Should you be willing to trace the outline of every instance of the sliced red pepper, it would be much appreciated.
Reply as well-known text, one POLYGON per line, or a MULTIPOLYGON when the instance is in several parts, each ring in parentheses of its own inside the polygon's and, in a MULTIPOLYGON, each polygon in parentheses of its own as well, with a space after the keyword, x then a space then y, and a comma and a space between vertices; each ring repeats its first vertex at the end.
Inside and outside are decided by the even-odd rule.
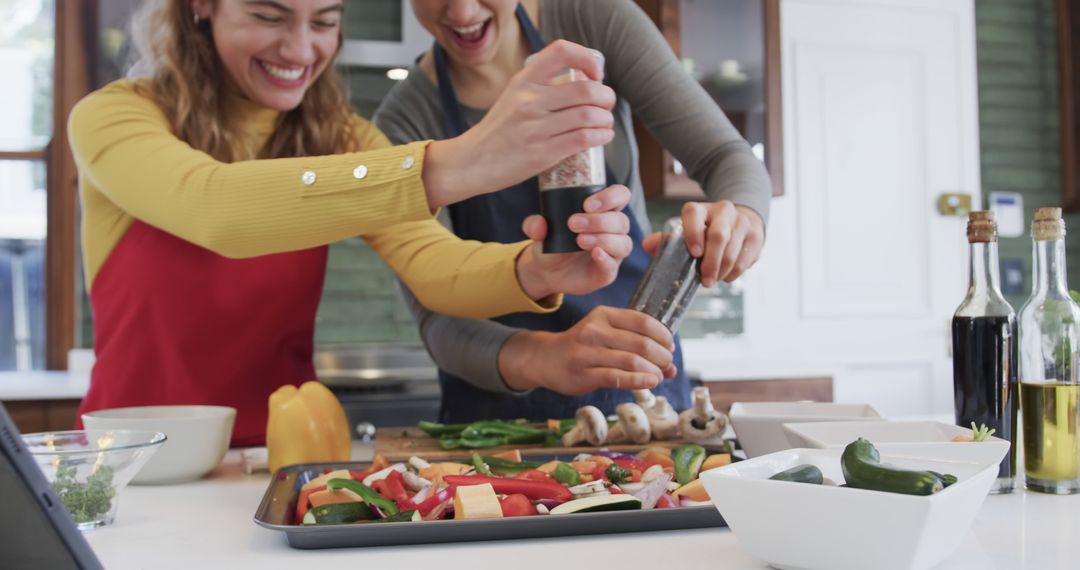
POLYGON ((452 485, 439 490, 423 501, 416 503, 409 499, 399 503, 400 510, 418 510, 422 516, 426 515, 438 506, 453 497, 455 486, 452 485))
POLYGON ((520 479, 492 477, 480 475, 447 475, 443 477, 445 483, 461 486, 490 483, 497 494, 511 494, 520 493, 533 500, 546 499, 552 499, 566 502, 574 497, 568 488, 562 484, 520 479))
POLYGON ((366 477, 374 473, 374 469, 370 469, 361 471, 349 470, 350 476, 353 480, 362 482, 366 477))
POLYGON ((528 469, 517 474, 514 478, 535 481, 541 481, 553 483, 558 483, 555 479, 548 474, 535 469, 528 469))
POLYGON ((385 498, 389 500, 393 500, 393 497, 389 490, 387 480, 385 479, 381 479, 373 482, 370 486, 374 490, 380 495, 385 498))
POLYGON ((639 459, 628 457, 623 458, 618 458, 613 460, 618 466, 625 469, 643 471, 649 468, 649 464, 639 459))
POLYGON ((610 481, 606 473, 607 465, 599 463, 598 462, 592 472, 593 480, 599 480, 610 481))
POLYGON ((654 508, 674 508, 679 506, 677 502, 670 494, 666 493, 660 497, 654 508))
POLYGON ((326 490, 326 485, 322 485, 317 487, 301 490, 297 500, 296 511, 296 519, 295 524, 301 524, 304 516, 310 508, 309 496, 313 493, 326 490))
POLYGON ((399 503, 409 500, 409 496, 405 490, 404 487, 403 475, 397 471, 391 471, 391 472, 386 479, 386 487, 391 499, 399 503))
POLYGON ((502 511, 504 517, 526 516, 537 515, 538 511, 529 498, 522 494, 511 494, 499 500, 502 511))

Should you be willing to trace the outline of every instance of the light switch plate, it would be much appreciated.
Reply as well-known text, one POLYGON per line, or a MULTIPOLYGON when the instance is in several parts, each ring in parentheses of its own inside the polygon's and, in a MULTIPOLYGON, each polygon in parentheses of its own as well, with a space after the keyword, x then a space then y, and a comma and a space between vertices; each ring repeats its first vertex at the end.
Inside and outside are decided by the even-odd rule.
POLYGON ((990 192, 989 197, 990 210, 994 212, 999 237, 1014 238, 1023 236, 1025 232, 1025 225, 1023 199, 1021 194, 1013 192, 990 192))

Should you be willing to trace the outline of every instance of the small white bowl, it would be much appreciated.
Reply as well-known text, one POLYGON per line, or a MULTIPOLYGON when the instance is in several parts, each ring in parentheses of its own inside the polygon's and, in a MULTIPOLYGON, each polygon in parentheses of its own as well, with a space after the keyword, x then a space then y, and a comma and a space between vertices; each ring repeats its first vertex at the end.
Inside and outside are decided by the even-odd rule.
POLYGON ((843 420, 858 421, 883 421, 884 419, 874 408, 866 404, 851 404, 804 402, 737 402, 732 405, 729 414, 736 437, 748 457, 755 457, 782 450, 792 447, 782 428, 783 423, 804 422, 822 422, 843 420))
POLYGON ((236 414, 235 408, 219 406, 181 405, 177 406, 150 406, 107 409, 83 414, 82 419, 87 429, 101 430, 114 429, 159 431, 167 434, 168 440, 133 479, 131 484, 167 484, 184 482, 199 479, 216 467, 228 449, 236 414))
POLYGON ((925 421, 906 421, 858 422, 845 421, 839 422, 792 423, 783 424, 782 428, 793 447, 826 449, 831 448, 843 448, 860 437, 872 441, 880 452, 895 455, 917 456, 926 458, 984 463, 1000 463, 1008 452, 1011 445, 1009 441, 991 436, 980 442, 952 442, 955 436, 972 434, 970 429, 943 422, 925 421))
POLYGON ((958 482, 931 496, 917 496, 849 488, 768 480, 770 476, 799 464, 817 465, 826 477, 840 485, 844 480, 840 463, 842 449, 791 449, 717 468, 700 474, 706 490, 739 541, 752 555, 779 569, 819 570, 920 570, 930 568, 947 557, 960 545, 997 475, 997 463, 953 462, 892 456, 882 453, 880 460, 900 467, 931 470, 958 476, 958 482))

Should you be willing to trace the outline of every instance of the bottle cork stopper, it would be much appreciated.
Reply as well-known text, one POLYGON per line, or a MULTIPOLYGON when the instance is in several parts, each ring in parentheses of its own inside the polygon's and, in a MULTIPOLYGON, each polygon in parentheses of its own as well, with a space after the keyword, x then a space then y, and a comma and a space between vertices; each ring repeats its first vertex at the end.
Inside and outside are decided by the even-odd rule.
POLYGON ((1061 208, 1055 207, 1044 207, 1035 209, 1031 232, 1033 239, 1040 241, 1051 241, 1063 239, 1066 233, 1064 220, 1062 218, 1062 212, 1061 208))
POLYGON ((974 211, 969 213, 969 219, 967 227, 967 235, 969 243, 987 243, 996 242, 997 238, 997 228, 992 211, 974 211))

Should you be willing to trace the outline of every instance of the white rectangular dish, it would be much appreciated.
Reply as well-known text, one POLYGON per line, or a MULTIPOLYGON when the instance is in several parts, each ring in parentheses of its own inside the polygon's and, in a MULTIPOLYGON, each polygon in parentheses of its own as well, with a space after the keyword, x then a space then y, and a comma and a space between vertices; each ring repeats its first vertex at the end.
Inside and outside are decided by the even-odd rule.
POLYGON ((708 471, 700 475, 706 490, 741 544, 754 556, 779 569, 821 570, 919 570, 931 568, 951 554, 962 541, 997 475, 997 463, 960 462, 881 455, 882 462, 910 469, 930 470, 957 475, 958 482, 933 495, 918 496, 814 484, 769 480, 772 475, 798 465, 811 464, 820 468, 826 478, 842 485, 841 449, 790 449, 708 471))
POLYGON ((843 448, 860 437, 870 440, 882 453, 948 460, 999 463, 1009 451, 1010 442, 991 436, 980 442, 953 442, 955 436, 971 436, 971 429, 943 422, 925 421, 908 421, 858 422, 845 421, 839 422, 786 423, 782 427, 792 447, 828 449, 826 448, 843 448))
POLYGON ((822 422, 846 420, 851 421, 880 421, 884 419, 874 408, 866 404, 850 404, 807 402, 737 402, 732 405, 729 414, 736 437, 749 458, 759 456, 792 447, 782 428, 783 423, 804 422, 822 422))

